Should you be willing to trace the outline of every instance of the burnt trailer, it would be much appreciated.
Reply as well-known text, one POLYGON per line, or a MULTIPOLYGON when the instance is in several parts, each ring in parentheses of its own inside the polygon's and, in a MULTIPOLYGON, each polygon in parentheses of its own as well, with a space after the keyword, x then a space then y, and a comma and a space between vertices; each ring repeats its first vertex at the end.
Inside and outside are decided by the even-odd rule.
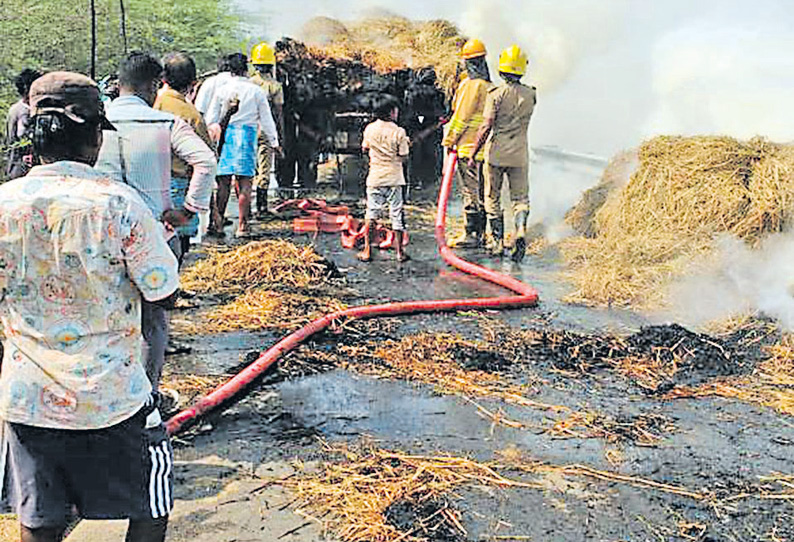
POLYGON ((280 187, 288 189, 311 189, 317 186, 317 167, 321 158, 336 157, 339 186, 346 192, 359 190, 366 175, 366 161, 362 155, 361 140, 364 127, 374 119, 374 110, 386 99, 396 99, 400 106, 400 123, 408 132, 409 136, 422 135, 421 141, 415 142, 407 168, 408 184, 426 184, 429 180, 438 178, 441 162, 440 129, 432 129, 445 114, 445 94, 435 84, 435 73, 431 67, 418 70, 402 69, 387 73, 379 73, 361 61, 320 56, 300 42, 286 38, 275 44, 278 57, 277 76, 284 86, 285 157, 277 162, 277 178, 280 187))

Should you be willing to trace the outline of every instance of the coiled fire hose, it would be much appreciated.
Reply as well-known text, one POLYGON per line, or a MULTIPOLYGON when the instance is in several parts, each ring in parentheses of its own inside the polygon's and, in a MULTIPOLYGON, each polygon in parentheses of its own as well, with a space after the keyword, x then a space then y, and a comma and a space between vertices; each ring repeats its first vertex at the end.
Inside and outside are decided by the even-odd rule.
POLYGON ((242 392, 277 361, 309 338, 333 325, 337 321, 351 319, 362 319, 422 313, 455 311, 473 309, 506 309, 533 306, 537 304, 538 295, 535 289, 519 280, 461 259, 447 246, 445 236, 447 207, 457 162, 457 155, 451 151, 447 157, 438 202, 435 229, 436 240, 441 256, 446 263, 453 267, 514 292, 511 296, 484 298, 402 302, 356 307, 329 314, 312 322, 283 339, 263 353, 252 363, 239 373, 188 408, 176 414, 165 423, 169 434, 175 435, 204 415, 230 400, 242 392))

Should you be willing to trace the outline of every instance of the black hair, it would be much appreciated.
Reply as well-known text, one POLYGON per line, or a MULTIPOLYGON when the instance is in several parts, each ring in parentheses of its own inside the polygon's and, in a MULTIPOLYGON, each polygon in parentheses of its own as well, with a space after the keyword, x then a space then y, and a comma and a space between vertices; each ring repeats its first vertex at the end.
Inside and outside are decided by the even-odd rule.
POLYGON ((31 86, 34 81, 43 75, 39 71, 27 68, 20 72, 20 73, 15 79, 15 84, 18 94, 22 97, 26 97, 29 93, 31 86))
POLYGON ((487 60, 485 56, 465 60, 466 69, 469 79, 482 79, 489 82, 491 81, 487 60))
POLYGON ((57 161, 62 160, 74 160, 82 158, 86 148, 96 144, 97 132, 99 128, 99 119, 89 119, 82 123, 78 123, 61 113, 52 112, 35 115, 31 118, 28 133, 32 140, 34 152, 37 156, 57 161))
POLYGON ((228 55, 225 55, 218 58, 217 63, 217 72, 229 72, 230 70, 228 59, 228 55))
POLYGON ((504 72, 499 72, 500 77, 504 79, 506 81, 512 83, 518 83, 521 81, 522 77, 523 76, 515 74, 504 72))
POLYGON ((390 96, 385 98, 375 107, 374 112, 376 118, 385 121, 392 121, 392 113, 395 108, 399 108, 399 104, 396 99, 390 96))
POLYGON ((172 88, 179 92, 186 92, 196 80, 196 68, 194 60, 185 53, 177 52, 166 55, 163 60, 164 71, 163 76, 164 81, 172 88))
POLYGON ((275 75, 275 69, 274 71, 275 66, 271 64, 259 64, 254 66, 256 70, 260 73, 265 74, 275 75))
POLYGON ((248 72, 248 60, 246 55, 241 53, 234 53, 227 56, 227 60, 230 72, 235 75, 241 76, 245 76, 248 72))
POLYGON ((160 79, 163 73, 163 67, 159 60, 149 53, 135 51, 128 54, 126 58, 120 64, 118 77, 120 86, 137 90, 145 87, 155 81, 160 79))

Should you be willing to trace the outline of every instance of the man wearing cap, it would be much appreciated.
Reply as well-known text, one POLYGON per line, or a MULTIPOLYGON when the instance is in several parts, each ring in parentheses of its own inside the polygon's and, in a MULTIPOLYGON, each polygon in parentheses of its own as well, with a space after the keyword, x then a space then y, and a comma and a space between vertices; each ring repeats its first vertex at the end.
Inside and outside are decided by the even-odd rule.
POLYGON ((446 148, 456 148, 458 156, 458 170, 462 183, 464 222, 464 236, 453 241, 452 246, 462 248, 475 248, 481 245, 485 224, 482 169, 483 153, 474 153, 474 148, 477 132, 482 124, 486 96, 492 86, 486 56, 487 52, 483 43, 476 39, 471 39, 462 47, 461 56, 465 62, 467 76, 459 85, 453 101, 453 114, 447 126, 447 131, 441 144, 446 148), (471 163, 468 158, 475 158, 471 163))
POLYGON ((105 118, 96 83, 78 73, 54 72, 35 80, 30 91, 33 150, 43 165, 32 168, 28 175, 0 186, 0 318, 3 328, 5 350, 0 378, 0 411, 8 448, 9 496, 19 518, 24 542, 60 541, 74 506, 82 519, 130 519, 127 541, 163 541, 173 498, 172 452, 143 363, 141 332, 141 297, 155 304, 172 296, 178 286, 177 262, 164 237, 163 229, 135 189, 109 179, 93 169, 104 134, 113 129, 105 118))
MULTIPOLYGON (((208 211, 217 163, 214 152, 185 121, 171 114, 153 109, 163 70, 159 61, 148 53, 132 52, 122 61, 119 71, 120 96, 109 105, 107 115, 118 131, 106 133, 96 167, 98 171, 137 190, 154 215, 166 224, 170 245, 177 256, 181 255, 180 244, 175 228, 187 225, 197 212, 208 211), (178 156, 193 170, 182 207, 176 210, 171 195, 171 176, 172 154, 178 156)), ((154 388, 158 387, 164 363, 168 336, 166 308, 161 305, 143 302, 143 333, 146 344, 147 369, 154 388)))
MULTIPOLYGON (((267 42, 262 42, 253 48, 251 55, 251 62, 256 72, 251 78, 253 82, 262 88, 268 96, 269 105, 276 125, 279 141, 283 142, 284 126, 283 118, 284 92, 282 84, 275 77, 276 60, 275 51, 267 42)), ((267 196, 275 152, 261 132, 258 138, 257 163, 257 171, 254 181, 257 216, 262 217, 267 214, 267 196)))
POLYGON ((487 96, 484 114, 484 122, 478 133, 475 151, 479 152, 484 143, 485 165, 485 205, 491 236, 488 248, 493 256, 503 256, 504 221, 501 203, 501 192, 504 179, 508 182, 515 226, 516 239, 511 256, 516 263, 523 260, 526 248, 526 231, 529 213, 529 152, 528 131, 531 118, 537 102, 536 88, 521 83, 528 62, 525 54, 518 46, 514 45, 502 51, 499 60, 499 73, 505 84, 492 89, 487 96))

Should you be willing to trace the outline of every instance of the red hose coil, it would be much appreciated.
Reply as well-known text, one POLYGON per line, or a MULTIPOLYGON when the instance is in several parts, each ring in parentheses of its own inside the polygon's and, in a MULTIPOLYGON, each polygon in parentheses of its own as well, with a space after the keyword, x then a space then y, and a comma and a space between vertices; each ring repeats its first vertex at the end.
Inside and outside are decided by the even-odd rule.
POLYGON ((278 360, 315 334, 321 332, 339 320, 373 318, 431 312, 441 312, 474 309, 501 309, 533 306, 537 304, 538 295, 535 289, 519 280, 461 259, 447 246, 445 236, 447 206, 457 162, 457 154, 450 152, 447 159, 439 195, 435 231, 436 242, 443 260, 451 266, 512 291, 519 295, 490 298, 418 301, 392 303, 351 308, 327 315, 312 322, 283 339, 266 351, 255 361, 239 373, 188 408, 176 414, 165 423, 169 434, 176 434, 200 417, 236 396, 267 370, 278 360))

